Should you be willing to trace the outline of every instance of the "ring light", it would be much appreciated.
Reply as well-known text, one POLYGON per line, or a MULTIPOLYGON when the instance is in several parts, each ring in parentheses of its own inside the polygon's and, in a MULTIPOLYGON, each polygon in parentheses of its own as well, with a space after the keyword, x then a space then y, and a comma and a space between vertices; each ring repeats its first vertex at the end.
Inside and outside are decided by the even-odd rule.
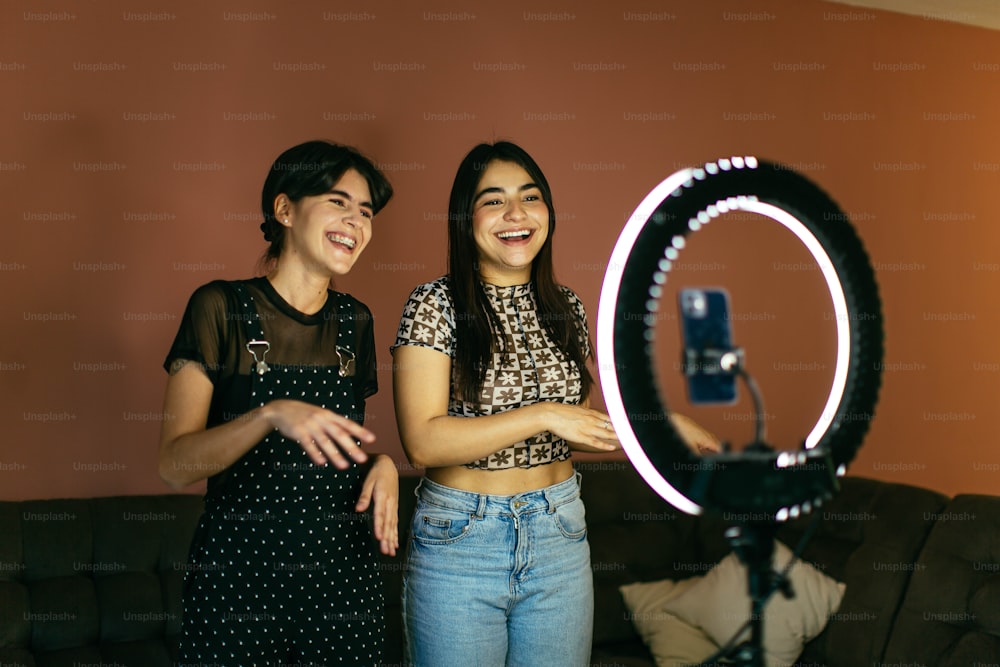
POLYGON ((788 168, 751 157, 735 157, 676 172, 661 182, 639 204, 621 232, 610 259, 601 292, 597 324, 599 369, 606 407, 627 456, 647 483, 663 498, 686 513, 699 514, 703 509, 740 513, 757 518, 784 520, 812 510, 832 495, 868 429, 878 395, 883 344, 880 304, 874 272, 859 237, 837 205, 812 182, 788 168), (834 310, 837 334, 837 356, 833 382, 824 408, 800 451, 748 451, 699 457, 689 450, 671 424, 654 376, 653 351, 654 326, 664 283, 686 244, 686 237, 731 210, 762 214, 792 232, 813 256, 829 290, 834 310))

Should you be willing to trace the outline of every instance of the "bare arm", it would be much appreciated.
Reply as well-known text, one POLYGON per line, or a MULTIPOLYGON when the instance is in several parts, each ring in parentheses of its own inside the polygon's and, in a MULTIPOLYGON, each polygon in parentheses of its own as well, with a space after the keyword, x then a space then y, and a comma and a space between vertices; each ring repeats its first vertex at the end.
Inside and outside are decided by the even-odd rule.
POLYGON ((230 466, 274 429, 299 442, 303 449, 318 466, 330 463, 342 469, 350 465, 345 455, 355 462, 364 462, 368 456, 354 443, 354 438, 371 443, 375 435, 354 422, 331 411, 295 400, 278 400, 256 408, 225 424, 206 429, 207 419, 213 391, 213 385, 198 363, 188 362, 170 373, 166 389, 159 452, 159 471, 162 479, 177 490, 217 473, 230 466))
POLYGON ((669 417, 674 428, 692 451, 699 455, 721 452, 721 443, 715 435, 687 416, 672 412, 669 417))
POLYGON ((452 361, 446 354, 427 348, 405 345, 394 350, 393 381, 396 417, 403 446, 413 465, 428 467, 442 467, 460 465, 477 460, 546 430, 574 444, 574 448, 592 451, 611 451, 618 448, 614 432, 604 427, 608 418, 602 413, 582 406, 543 401, 497 414, 470 418, 447 416, 452 361))
POLYGON ((398 526, 398 499, 399 495, 398 472, 395 464, 391 458, 384 454, 379 454, 374 457, 372 466, 365 478, 355 509, 360 512, 372 508, 373 530, 376 539, 379 543, 381 552, 386 555, 394 556, 399 545, 398 526))

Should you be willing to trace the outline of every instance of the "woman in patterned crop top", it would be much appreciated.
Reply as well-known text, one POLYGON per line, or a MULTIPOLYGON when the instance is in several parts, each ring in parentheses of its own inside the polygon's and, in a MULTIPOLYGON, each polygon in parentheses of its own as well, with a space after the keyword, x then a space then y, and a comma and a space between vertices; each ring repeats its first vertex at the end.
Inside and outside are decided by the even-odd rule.
POLYGON ((620 447, 607 415, 587 406, 593 380, 585 365, 591 354, 584 306, 572 290, 555 284, 552 266, 552 245, 556 222, 549 185, 535 161, 516 144, 477 145, 464 159, 455 178, 449 205, 449 275, 415 288, 405 306, 393 350, 395 406, 402 443, 411 462, 427 469, 412 522, 403 590, 404 623, 410 659, 418 667, 537 665, 574 667, 589 664, 593 614, 592 575, 579 482, 569 458, 571 450, 607 453, 620 447))

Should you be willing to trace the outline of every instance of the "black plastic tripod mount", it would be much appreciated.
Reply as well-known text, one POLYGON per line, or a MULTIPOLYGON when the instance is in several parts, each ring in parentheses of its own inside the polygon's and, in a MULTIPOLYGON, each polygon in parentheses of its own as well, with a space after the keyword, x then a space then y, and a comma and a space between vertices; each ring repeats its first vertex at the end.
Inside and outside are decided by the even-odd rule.
POLYGON ((746 566, 748 591, 751 607, 749 620, 737 633, 729 643, 700 667, 713 667, 719 664, 715 661, 725 658, 740 667, 765 667, 763 639, 764 609, 768 601, 775 591, 779 591, 787 598, 795 597, 790 582, 783 572, 776 572, 773 566, 775 523, 766 521, 752 521, 734 525, 725 531, 725 535, 740 560, 746 566), (748 627, 749 635, 744 641, 740 640, 748 627))

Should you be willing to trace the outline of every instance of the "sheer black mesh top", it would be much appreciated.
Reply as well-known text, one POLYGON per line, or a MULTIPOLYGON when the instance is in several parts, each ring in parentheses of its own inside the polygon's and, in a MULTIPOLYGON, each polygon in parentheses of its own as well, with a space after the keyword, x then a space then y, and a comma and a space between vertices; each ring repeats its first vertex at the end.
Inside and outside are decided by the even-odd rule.
MULTIPOLYGON (((207 428, 230 421, 250 410, 250 373, 254 358, 246 348, 247 337, 244 307, 230 283, 218 280, 199 287, 190 298, 176 337, 164 363, 167 370, 178 360, 194 361, 202 366, 214 387, 207 428)), ((348 416, 360 423, 364 420, 364 400, 378 391, 372 314, 366 306, 349 295, 330 290, 325 305, 315 314, 303 314, 280 297, 265 276, 242 281, 253 300, 265 338, 271 346, 265 358, 268 364, 304 366, 337 366, 341 363, 336 350, 338 329, 338 300, 347 299, 354 314, 355 328, 354 353, 356 357, 354 383, 361 413, 348 416)))

